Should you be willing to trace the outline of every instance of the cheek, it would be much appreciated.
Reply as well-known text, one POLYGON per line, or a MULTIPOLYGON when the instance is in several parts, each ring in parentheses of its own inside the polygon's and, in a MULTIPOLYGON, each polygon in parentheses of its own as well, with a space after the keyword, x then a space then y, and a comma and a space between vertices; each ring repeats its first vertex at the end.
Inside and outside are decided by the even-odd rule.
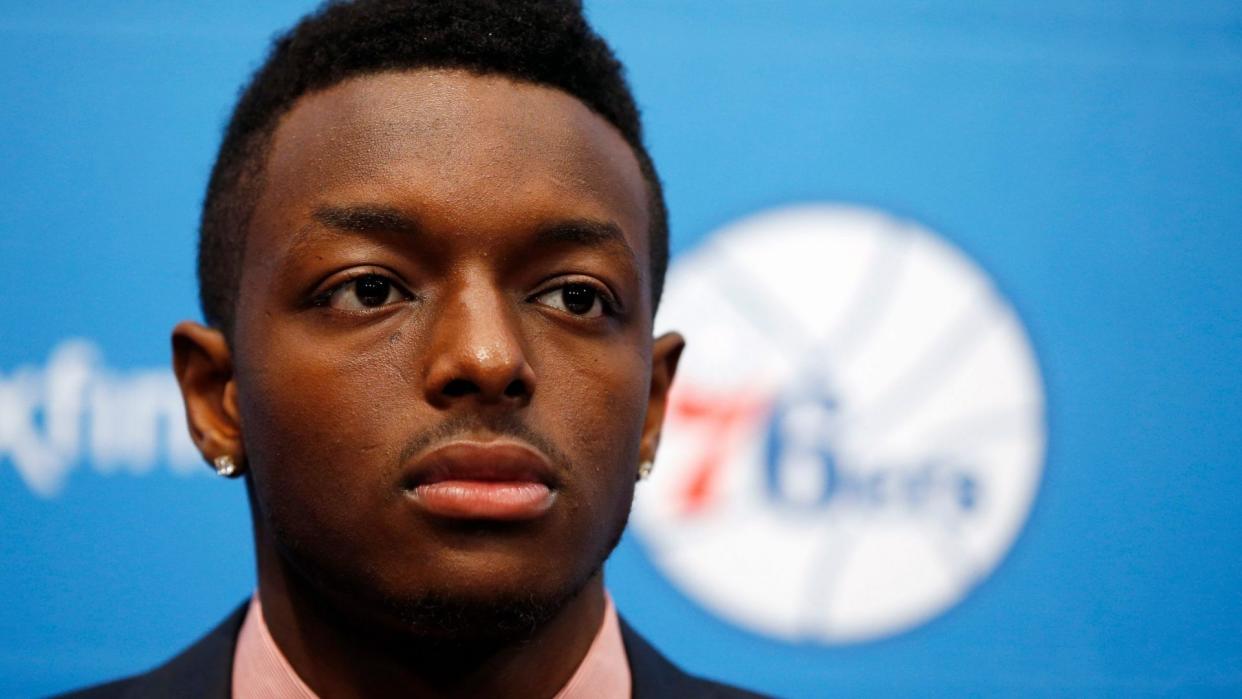
POLYGON ((385 499, 399 494, 383 485, 398 478, 400 448, 404 437, 399 427, 410 428, 410 417, 395 412, 405 402, 392 399, 401 393, 401 376, 381 357, 335 357, 321 347, 311 353, 286 346, 272 348, 257 356, 277 356, 283 359, 264 367, 238 368, 239 399, 247 457, 251 465, 257 495, 277 525, 285 530, 325 533, 350 530, 362 514, 373 511, 385 499))
POLYGON ((596 501, 616 500, 612 506, 628 508, 633 486, 649 389, 643 359, 626 357, 578 363, 565 385, 544 386, 556 392, 556 405, 553 417, 560 416, 564 438, 560 443, 571 446, 573 466, 582 472, 578 480, 582 488, 589 490, 596 501))

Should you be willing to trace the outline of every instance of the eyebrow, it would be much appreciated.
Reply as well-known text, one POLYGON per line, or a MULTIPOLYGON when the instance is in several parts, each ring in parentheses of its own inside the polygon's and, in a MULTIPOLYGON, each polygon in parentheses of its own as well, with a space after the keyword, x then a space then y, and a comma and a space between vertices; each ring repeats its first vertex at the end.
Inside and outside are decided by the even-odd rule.
MULTIPOLYGON (((422 228, 415 218, 395 208, 381 205, 364 204, 344 206, 320 206, 311 213, 316 221, 333 229, 360 234, 387 233, 419 234, 422 228)), ((581 218, 553 222, 539 228, 529 242, 531 248, 559 246, 588 247, 612 247, 624 252, 634 264, 638 265, 637 256, 620 227, 615 222, 581 218)))
POLYGON ((614 247, 625 253, 628 258, 637 265, 637 255, 629 244, 621 228, 613 222, 587 219, 573 219, 553 223, 538 230, 531 242, 531 247, 552 246, 597 247, 614 247))
POLYGON ((315 209, 311 215, 315 220, 329 227, 349 232, 366 233, 393 232, 415 234, 419 232, 420 228, 416 220, 394 208, 374 205, 358 205, 356 206, 322 206, 315 209))

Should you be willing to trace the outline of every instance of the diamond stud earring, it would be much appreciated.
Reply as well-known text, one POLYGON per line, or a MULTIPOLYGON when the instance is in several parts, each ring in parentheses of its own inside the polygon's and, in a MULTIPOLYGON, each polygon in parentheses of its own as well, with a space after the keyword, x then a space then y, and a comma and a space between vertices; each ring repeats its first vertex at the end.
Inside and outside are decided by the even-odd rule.
POLYGON ((637 480, 643 480, 647 478, 653 470, 653 462, 650 460, 644 460, 639 465, 637 473, 637 480))
POLYGON ((227 478, 231 478, 239 475, 241 469, 231 455, 222 455, 215 458, 212 463, 217 475, 227 478))

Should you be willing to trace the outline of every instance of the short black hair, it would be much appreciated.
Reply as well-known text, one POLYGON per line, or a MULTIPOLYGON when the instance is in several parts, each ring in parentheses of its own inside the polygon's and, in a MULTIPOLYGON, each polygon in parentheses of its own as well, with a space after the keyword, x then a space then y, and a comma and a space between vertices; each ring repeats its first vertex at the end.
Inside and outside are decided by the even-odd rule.
POLYGON ((498 75, 559 89, 573 96, 612 124, 634 151, 648 189, 650 253, 653 308, 659 303, 668 257, 668 218, 660 180, 644 144, 640 115, 621 65, 608 45, 587 23, 579 0, 336 0, 323 4, 286 33, 275 38, 267 58, 244 88, 228 123, 206 191, 199 231, 198 274, 200 301, 206 321, 231 337, 247 229, 262 186, 269 146, 278 121, 303 95, 328 88, 349 78, 388 71, 427 68, 464 69, 480 75, 498 75))

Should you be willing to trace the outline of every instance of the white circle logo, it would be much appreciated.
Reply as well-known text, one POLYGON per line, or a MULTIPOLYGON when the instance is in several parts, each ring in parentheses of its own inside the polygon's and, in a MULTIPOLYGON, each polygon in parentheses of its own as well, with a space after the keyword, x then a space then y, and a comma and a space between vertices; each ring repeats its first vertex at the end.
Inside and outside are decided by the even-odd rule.
POLYGON ((671 267, 657 327, 683 331, 688 343, 673 390, 656 469, 639 491, 632 522, 657 566, 689 596, 735 624, 782 639, 848 643, 896 634, 928 620, 956 603, 999 563, 1026 519, 1041 476, 1045 440, 1043 391, 1033 352, 1015 312, 976 265, 929 230, 859 206, 797 206, 764 213, 728 226, 671 267))

